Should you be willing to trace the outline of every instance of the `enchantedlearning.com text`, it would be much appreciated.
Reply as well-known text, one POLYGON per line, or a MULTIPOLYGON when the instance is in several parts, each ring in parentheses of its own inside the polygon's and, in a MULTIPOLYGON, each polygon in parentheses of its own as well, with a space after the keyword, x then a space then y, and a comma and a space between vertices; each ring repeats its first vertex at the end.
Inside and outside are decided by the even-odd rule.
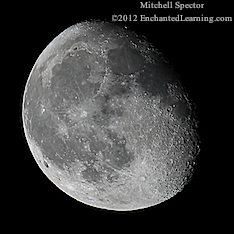
POLYGON ((224 16, 211 17, 213 16, 205 16, 202 14, 199 16, 185 16, 182 14, 178 14, 175 16, 167 15, 169 16, 159 16, 155 14, 150 16, 141 14, 123 14, 125 15, 119 14, 115 14, 113 15, 112 16, 112 21, 119 22, 123 21, 124 22, 130 21, 149 22, 206 22, 210 23, 219 22, 230 22, 232 21, 232 17, 228 16, 224 17, 224 16))

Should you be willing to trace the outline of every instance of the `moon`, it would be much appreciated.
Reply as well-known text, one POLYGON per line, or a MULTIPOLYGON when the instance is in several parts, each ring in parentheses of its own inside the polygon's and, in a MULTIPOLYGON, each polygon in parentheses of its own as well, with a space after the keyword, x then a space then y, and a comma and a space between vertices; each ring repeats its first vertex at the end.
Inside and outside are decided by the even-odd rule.
POLYGON ((92 21, 80 23, 72 26, 65 30, 52 41, 39 56, 33 67, 26 84, 22 106, 23 125, 27 142, 37 164, 48 178, 61 190, 78 201, 102 209, 127 211, 141 209, 159 204, 173 197, 187 185, 193 176, 199 153, 199 137, 197 133, 197 121, 194 109, 194 104, 189 98, 179 76, 170 63, 158 49, 144 37, 139 35, 127 28, 113 23, 92 21))

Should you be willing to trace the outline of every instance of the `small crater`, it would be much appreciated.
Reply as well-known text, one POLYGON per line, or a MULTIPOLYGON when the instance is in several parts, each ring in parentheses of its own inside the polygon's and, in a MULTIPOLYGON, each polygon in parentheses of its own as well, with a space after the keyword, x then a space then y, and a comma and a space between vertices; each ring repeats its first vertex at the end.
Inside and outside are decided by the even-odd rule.
POLYGON ((47 162, 45 161, 43 161, 44 164, 46 168, 49 168, 49 166, 47 162))
POLYGON ((73 51, 77 51, 78 49, 77 45, 76 47, 75 45, 72 49, 73 51))

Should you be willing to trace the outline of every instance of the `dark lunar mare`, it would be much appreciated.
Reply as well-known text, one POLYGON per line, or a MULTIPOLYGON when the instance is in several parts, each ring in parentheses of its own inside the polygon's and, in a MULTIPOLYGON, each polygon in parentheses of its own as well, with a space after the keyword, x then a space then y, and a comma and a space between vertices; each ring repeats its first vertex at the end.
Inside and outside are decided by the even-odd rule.
POLYGON ((87 121, 88 126, 94 123, 103 129, 110 124, 110 118, 114 116, 122 116, 124 111, 122 108, 114 108, 109 106, 110 99, 115 96, 122 97, 129 93, 129 88, 121 86, 117 80, 108 90, 105 95, 97 95, 94 99, 93 97, 97 92, 100 87, 100 83, 91 83, 86 81, 90 74, 90 69, 86 67, 88 62, 84 59, 89 57, 82 51, 83 57, 66 57, 61 64, 55 65, 52 69, 53 75, 50 87, 42 88, 42 76, 35 70, 33 71, 30 85, 27 94, 32 101, 28 107, 29 112, 28 117, 31 121, 31 125, 28 127, 30 134, 39 146, 45 158, 63 170, 70 167, 72 163, 78 160, 83 163, 86 168, 82 173, 83 178, 87 181, 92 182, 97 182, 101 180, 104 173, 110 182, 118 175, 111 176, 115 169, 119 170, 130 165, 130 162, 134 159, 134 155, 125 149, 126 143, 126 137, 118 138, 117 133, 110 131, 105 131, 108 137, 112 141, 113 145, 108 145, 97 139, 95 129, 91 132, 85 132, 85 125, 83 132, 80 128, 69 130, 70 135, 68 138, 58 134, 58 125, 62 120, 68 128, 73 126, 67 115, 67 110, 69 110, 71 104, 79 105, 88 100, 92 100, 99 108, 92 112, 87 121), (103 158, 102 163, 96 156, 102 151, 103 158), (87 142, 90 146, 90 152, 85 147, 87 142), (43 105, 47 110, 42 114, 43 105), (85 81, 85 85, 81 84, 85 81))
MULTIPOLYGON (((160 95, 161 99, 161 108, 166 109, 173 106, 172 110, 172 114, 179 118, 185 118, 191 115, 191 109, 189 105, 185 96, 181 95, 179 97, 172 98, 168 92, 168 84, 175 84, 180 79, 176 74, 171 72, 172 68, 169 63, 165 61, 161 58, 162 61, 158 62, 159 58, 155 58, 155 63, 146 63, 138 50, 131 48, 127 45, 123 45, 119 50, 119 48, 115 49, 109 51, 108 57, 109 61, 109 65, 114 74, 121 76, 122 75, 128 75, 139 71, 137 82, 144 92, 151 96, 155 96, 160 95)), ((183 91, 182 90, 178 90, 178 94, 180 92, 182 95, 183 91)))
POLYGON ((111 69, 115 74, 122 75, 126 75, 137 72, 139 70, 143 67, 144 63, 143 62, 143 58, 138 50, 130 48, 130 47, 126 45, 121 48, 115 49, 110 50, 108 54, 109 64, 109 65, 111 69))

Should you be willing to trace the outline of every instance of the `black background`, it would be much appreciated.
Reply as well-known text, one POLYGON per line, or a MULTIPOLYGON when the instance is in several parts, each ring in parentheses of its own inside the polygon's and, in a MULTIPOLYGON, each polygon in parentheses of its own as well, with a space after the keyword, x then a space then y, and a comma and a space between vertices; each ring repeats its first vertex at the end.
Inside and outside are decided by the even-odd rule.
POLYGON ((225 22, 212 23, 204 22, 125 22, 125 25, 139 33, 144 35, 157 47, 161 49, 181 75, 190 97, 197 105, 197 114, 199 122, 199 132, 201 139, 201 151, 199 163, 193 179, 185 189, 170 200, 150 208, 132 212, 119 212, 107 211, 91 207, 76 201, 68 196, 53 185, 40 170, 34 160, 27 145, 23 130, 21 116, 21 107, 24 88, 30 72, 36 60, 45 47, 59 34, 68 27, 79 22, 94 19, 111 21, 112 14, 144 14, 148 16, 156 14, 162 16, 182 14, 189 16, 231 16, 231 7, 226 4, 205 3, 205 10, 186 10, 181 11, 164 9, 160 10, 152 9, 141 9, 138 1, 129 3, 116 1, 102 2, 97 1, 94 5, 90 2, 74 3, 59 2, 51 8, 39 3, 35 6, 27 6, 27 10, 21 5, 15 19, 15 26, 18 30, 12 38, 17 41, 12 49, 17 48, 17 54, 21 55, 17 62, 20 67, 17 71, 17 89, 19 93, 18 100, 20 146, 17 150, 22 156, 20 163, 20 172, 21 189, 19 193, 21 197, 20 209, 25 210, 30 214, 37 215, 43 212, 45 220, 59 218, 66 222, 82 222, 91 218, 95 220, 100 216, 106 218, 99 224, 101 228, 106 225, 105 221, 114 217, 123 225, 127 224, 134 227, 141 221, 143 226, 151 227, 157 225, 162 221, 169 222, 165 228, 170 228, 170 223, 177 224, 180 229, 184 223, 191 225, 191 229, 200 228, 205 223, 207 227, 217 220, 222 217, 223 208, 225 201, 229 201, 231 189, 227 181, 230 172, 226 169, 233 153, 224 151, 229 148, 228 140, 232 137, 228 136, 230 127, 232 104, 230 104, 232 92, 228 91, 233 77, 232 67, 233 61, 233 22, 225 22), (132 217, 135 222, 129 223, 123 217, 132 217))

